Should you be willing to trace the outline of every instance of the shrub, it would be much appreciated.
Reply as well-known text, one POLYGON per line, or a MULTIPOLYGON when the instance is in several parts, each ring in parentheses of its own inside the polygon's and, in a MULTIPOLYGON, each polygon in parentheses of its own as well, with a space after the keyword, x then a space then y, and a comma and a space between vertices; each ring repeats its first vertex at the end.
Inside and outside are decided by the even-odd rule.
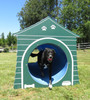
POLYGON ((9 52, 9 48, 5 48, 4 51, 5 52, 9 52))

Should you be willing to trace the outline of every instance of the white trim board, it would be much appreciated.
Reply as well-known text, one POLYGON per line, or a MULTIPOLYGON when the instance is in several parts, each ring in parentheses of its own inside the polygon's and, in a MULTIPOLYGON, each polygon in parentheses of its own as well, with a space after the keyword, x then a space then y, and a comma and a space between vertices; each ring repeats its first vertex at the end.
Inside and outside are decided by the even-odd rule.
MULTIPOLYGON (((66 38, 64 37, 69 38, 75 38, 76 40, 76 37, 72 36, 61 36, 49 35, 18 35, 16 36, 22 36, 27 37, 25 36, 30 37, 28 36, 33 37, 61 37, 66 38)), ((19 38, 21 37, 17 37, 19 38)))
MULTIPOLYGON (((30 44, 18 44, 18 46, 28 46, 30 44)), ((77 46, 75 45, 66 45, 69 46, 77 46)))
MULTIPOLYGON (((29 40, 39 40, 37 39, 29 39, 25 38, 27 39, 23 38, 21 38, 17 40, 24 40, 22 41, 26 40, 24 41, 29 40)), ((61 39, 59 40, 66 41, 77 41, 74 39, 61 39)), ((48 38, 53 38, 51 37, 45 37, 48 38)))

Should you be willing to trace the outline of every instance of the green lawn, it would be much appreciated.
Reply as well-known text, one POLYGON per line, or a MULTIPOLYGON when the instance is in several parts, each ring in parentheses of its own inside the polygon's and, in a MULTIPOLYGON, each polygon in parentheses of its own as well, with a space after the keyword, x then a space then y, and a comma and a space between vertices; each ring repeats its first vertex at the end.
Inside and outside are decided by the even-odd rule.
POLYGON ((52 91, 51 89, 50 91, 47 86, 47 88, 36 88, 32 89, 34 88, 25 89, 21 90, 23 89, 16 89, 18 90, 13 89, 14 80, 15 74, 16 58, 16 53, 0 53, 0 100, 90 100, 90 50, 86 50, 85 53, 83 50, 79 50, 77 51, 78 59, 78 66, 79 74, 80 84, 72 86, 67 86, 53 87, 52 91))

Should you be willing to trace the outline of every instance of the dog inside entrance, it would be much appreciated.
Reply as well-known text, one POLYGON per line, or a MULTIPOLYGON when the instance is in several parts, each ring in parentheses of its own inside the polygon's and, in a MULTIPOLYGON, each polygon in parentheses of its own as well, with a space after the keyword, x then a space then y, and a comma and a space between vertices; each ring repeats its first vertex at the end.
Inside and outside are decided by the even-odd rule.
POLYGON ((45 77, 44 73, 44 69, 47 69, 48 67, 48 73, 46 74, 49 74, 49 83, 48 81, 49 85, 48 83, 50 89, 52 89, 52 80, 51 82, 52 74, 52 66, 53 60, 55 56, 55 50, 54 49, 46 48, 45 49, 40 51, 36 49, 35 50, 35 51, 31 53, 30 57, 30 61, 32 58, 32 61, 36 62, 35 61, 38 63, 40 70, 41 76, 44 77, 45 77))

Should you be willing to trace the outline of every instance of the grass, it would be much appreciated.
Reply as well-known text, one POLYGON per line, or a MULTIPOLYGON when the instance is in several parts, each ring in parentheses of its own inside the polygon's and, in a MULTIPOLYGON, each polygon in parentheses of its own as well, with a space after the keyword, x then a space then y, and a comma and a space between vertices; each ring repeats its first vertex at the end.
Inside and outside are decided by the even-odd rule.
POLYGON ((15 74, 16 58, 16 53, 0 53, 0 100, 90 100, 90 50, 86 50, 85 52, 82 50, 78 50, 77 52, 78 62, 78 66, 79 74, 80 84, 72 86, 67 86, 53 87, 52 91, 51 89, 50 91, 47 86, 47 88, 36 88, 22 89, 24 90, 20 89, 16 89, 18 90, 13 89, 14 80, 15 74))

